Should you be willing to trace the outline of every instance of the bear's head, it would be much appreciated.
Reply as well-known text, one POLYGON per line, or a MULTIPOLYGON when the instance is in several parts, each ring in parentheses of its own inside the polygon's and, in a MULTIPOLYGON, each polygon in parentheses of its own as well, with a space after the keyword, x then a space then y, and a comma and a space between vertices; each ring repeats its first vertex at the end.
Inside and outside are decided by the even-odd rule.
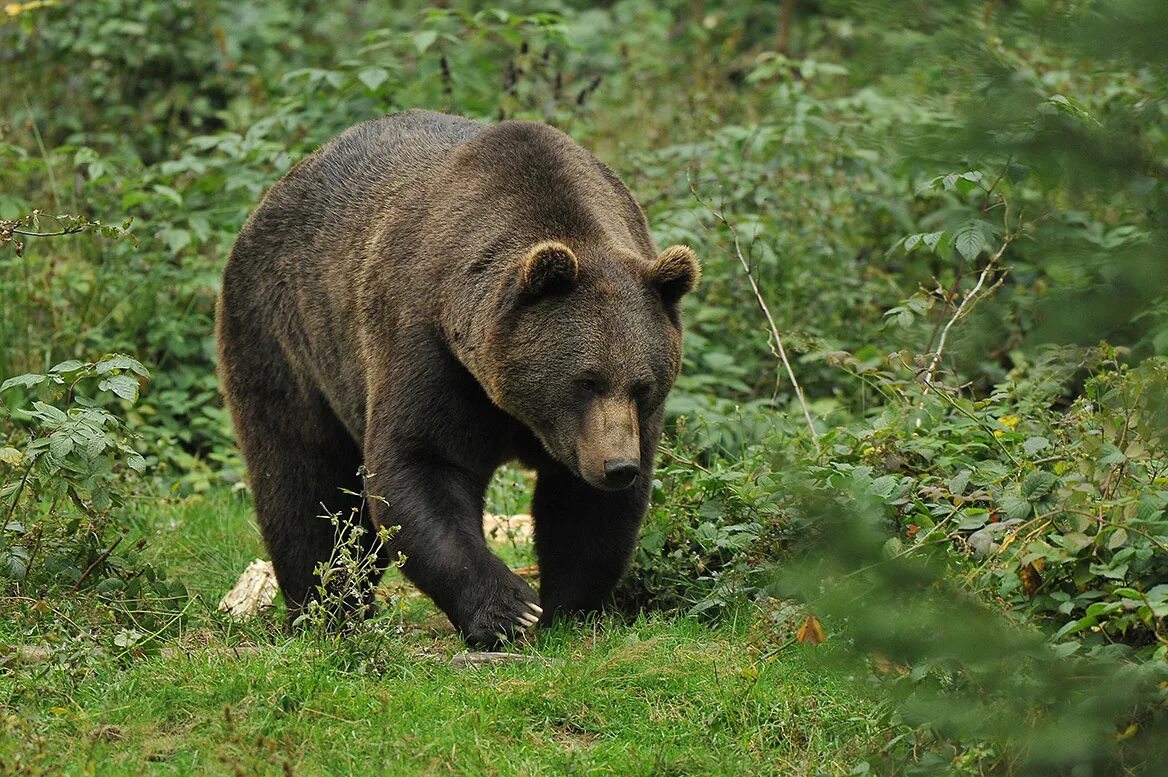
POLYGON ((642 428, 659 423, 662 406, 681 366, 682 332, 678 307, 683 295, 695 288, 701 269, 690 248, 672 245, 651 261, 630 250, 582 246, 577 252, 561 241, 544 241, 527 250, 515 269, 503 309, 489 339, 490 355, 485 384, 495 403, 526 424, 555 458, 597 489, 617 490, 631 486, 654 451, 642 442, 642 428))

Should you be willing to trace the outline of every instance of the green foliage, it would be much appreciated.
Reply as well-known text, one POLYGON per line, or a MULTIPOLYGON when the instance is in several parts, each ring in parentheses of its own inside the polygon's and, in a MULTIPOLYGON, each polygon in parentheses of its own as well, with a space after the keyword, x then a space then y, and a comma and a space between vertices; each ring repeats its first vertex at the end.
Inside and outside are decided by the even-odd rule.
POLYGON ((12 431, 0 448, 0 466, 4 475, 0 496, 3 523, 0 527, 0 583, 3 594, 68 588, 71 592, 88 588, 142 628, 157 618, 135 618, 130 614, 145 598, 173 609, 185 596, 185 589, 141 558, 145 540, 128 542, 129 526, 123 515, 137 476, 145 470, 146 460, 133 446, 133 438, 118 410, 137 399, 141 381, 150 375, 139 361, 122 354, 109 354, 94 362, 67 361, 57 364, 46 373, 17 375, 0 383, 0 417, 12 431), (23 402, 11 402, 22 394, 28 398, 23 402))
MULTIPOLYGON (((782 33, 781 4, 623 0, 602 5, 559 2, 345 4, 204 0, 16 3, 0 30, 0 168, 0 376, 6 376, 0 422, 1 580, 33 594, 75 586, 110 603, 144 596, 154 568, 136 553, 131 495, 216 493, 222 484, 245 490, 214 373, 213 317, 221 267, 239 227, 267 188, 300 158, 354 122, 415 106, 481 117, 547 119, 598 152, 635 190, 660 243, 689 242, 703 260, 704 283, 686 302, 687 349, 642 542, 617 603, 720 623, 755 612, 763 656, 782 650, 795 603, 774 604, 776 569, 820 570, 786 586, 817 606, 842 653, 885 656, 884 669, 842 669, 886 687, 890 736, 881 759, 857 761, 853 773, 1059 773, 1076 768, 1140 771, 1163 699, 1147 691, 1168 650, 1168 525, 1163 398, 1168 376, 1168 81, 1164 76, 1164 5, 1146 0, 1002 3, 832 0, 798 4, 782 33), (859 516, 866 542, 831 545, 840 515, 859 516), (1028 623, 1022 638, 966 598, 973 597, 1028 623), (778 335, 807 399, 804 409, 775 353, 778 335), (135 353, 154 373, 141 397, 138 364, 92 353, 135 353), (981 630, 988 635, 982 652, 955 650, 981 630), (1082 747, 1060 751, 1048 742, 1058 730, 1082 747), (949 618, 961 639, 930 638, 949 618), (1115 693, 1086 689, 1076 672, 1115 693)), ((527 508, 529 475, 509 469, 491 485, 490 509, 515 514, 527 508)), ((173 614, 133 622, 118 614, 122 653, 153 649, 173 614)), ((343 670, 383 671, 334 643, 343 670)), ((337 560, 335 578, 355 575, 354 556, 337 560)), ((383 651, 390 635, 375 628, 363 633, 383 651)))
POLYGON ((886 691, 884 709, 896 735, 888 737, 880 756, 858 765, 851 774, 955 775, 1001 773, 1022 775, 1155 774, 1161 769, 1165 753, 1167 669, 1161 660, 1133 667, 1117 660, 1125 654, 1121 648, 1076 655, 1078 644, 1048 644, 1040 634, 989 609, 955 583, 944 553, 891 553, 876 507, 882 500, 871 488, 868 495, 814 487, 802 493, 818 529, 800 559, 782 570, 775 586, 787 595, 800 595, 844 637, 841 649, 830 656, 837 669, 881 685, 886 691))
MULTIPOLYGON (((334 530, 335 543, 329 558, 318 563, 315 570, 319 580, 313 598, 292 624, 317 643, 331 665, 366 673, 379 674, 385 671, 384 655, 387 642, 399 633, 401 602, 392 596, 386 601, 384 611, 379 613, 372 599, 369 581, 382 572, 381 555, 388 555, 387 545, 398 527, 379 527, 367 551, 362 541, 367 529, 358 522, 360 513, 368 509, 363 494, 362 498, 362 503, 349 515, 334 513, 318 517, 330 522, 334 530)), ((400 567, 406 559, 399 553, 388 566, 400 567)))

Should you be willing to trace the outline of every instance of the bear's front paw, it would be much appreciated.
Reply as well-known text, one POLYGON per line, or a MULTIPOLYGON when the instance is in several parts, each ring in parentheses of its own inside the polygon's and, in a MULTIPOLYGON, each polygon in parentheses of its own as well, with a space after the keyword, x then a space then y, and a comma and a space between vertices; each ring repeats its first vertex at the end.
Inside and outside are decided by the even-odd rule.
POLYGON ((493 647, 512 640, 537 623, 543 613, 538 596, 523 580, 509 571, 506 577, 481 586, 475 601, 465 609, 466 617, 455 624, 469 644, 482 647, 493 647))

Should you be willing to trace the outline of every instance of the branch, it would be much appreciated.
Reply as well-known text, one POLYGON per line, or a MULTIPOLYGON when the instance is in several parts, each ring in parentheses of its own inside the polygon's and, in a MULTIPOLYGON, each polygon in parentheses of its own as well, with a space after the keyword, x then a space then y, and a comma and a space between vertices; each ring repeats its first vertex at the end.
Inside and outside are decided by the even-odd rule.
POLYGON ((753 275, 748 261, 742 252, 739 234, 735 226, 729 222, 723 213, 715 209, 700 197, 691 178, 690 190, 696 201, 729 230, 732 236, 735 254, 744 271, 759 307, 766 319, 771 335, 769 344, 772 354, 780 361, 790 380, 806 421, 813 442, 818 446, 818 436, 802 390, 796 378, 785 350, 782 339, 774 319, 753 275))
MULTIPOLYGON (((943 355, 949 333, 956 322, 965 315, 976 301, 987 279, 997 267, 997 263, 1013 240, 1013 236, 1007 235, 999 248, 991 257, 981 272, 974 287, 965 294, 953 315, 942 330, 936 351, 924 375, 925 393, 933 387, 935 374, 943 355)), ((1000 278, 991 288, 996 288, 1001 282, 1000 278)))

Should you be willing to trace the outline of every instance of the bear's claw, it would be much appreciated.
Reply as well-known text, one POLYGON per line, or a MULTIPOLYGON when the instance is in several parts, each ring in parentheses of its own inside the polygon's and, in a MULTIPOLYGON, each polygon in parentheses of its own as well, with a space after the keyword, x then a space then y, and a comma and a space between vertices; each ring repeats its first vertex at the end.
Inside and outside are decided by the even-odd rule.
POLYGON ((478 587, 479 600, 474 603, 473 610, 460 617, 456 624, 470 645, 489 647, 512 641, 538 623, 542 609, 536 602, 539 598, 522 579, 512 574, 498 575, 491 585, 478 587))

